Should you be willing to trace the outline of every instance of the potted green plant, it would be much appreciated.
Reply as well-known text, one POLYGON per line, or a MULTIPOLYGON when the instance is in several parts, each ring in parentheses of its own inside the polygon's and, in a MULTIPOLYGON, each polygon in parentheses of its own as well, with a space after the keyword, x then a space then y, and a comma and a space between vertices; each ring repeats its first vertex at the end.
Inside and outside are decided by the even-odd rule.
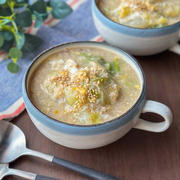
POLYGON ((40 27, 50 14, 54 17, 52 18, 60 19, 64 18, 72 12, 72 8, 68 4, 62 0, 36 0, 34 3, 30 4, 28 0, 0 0, 0 51, 5 51, 7 54, 7 58, 9 58, 13 61, 6 66, 8 70, 13 73, 18 73, 19 69, 17 62, 22 56, 24 52, 31 52, 39 46, 42 41, 40 38, 34 35, 26 33, 26 29, 33 24, 35 28, 40 27))

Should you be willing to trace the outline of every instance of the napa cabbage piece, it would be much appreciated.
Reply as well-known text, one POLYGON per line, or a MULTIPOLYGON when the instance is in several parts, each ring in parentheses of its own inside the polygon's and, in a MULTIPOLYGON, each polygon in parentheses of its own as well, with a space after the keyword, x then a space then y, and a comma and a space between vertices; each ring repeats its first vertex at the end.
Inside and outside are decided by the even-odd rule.
POLYGON ((65 98, 67 103, 72 106, 74 104, 78 101, 79 97, 78 99, 78 91, 74 90, 76 89, 72 87, 66 87, 64 90, 65 98))
MULTIPOLYGON (((89 103, 104 106, 109 105, 115 102, 119 95, 119 91, 118 87, 113 79, 113 77, 115 74, 120 72, 120 67, 119 60, 118 58, 114 58, 114 60, 110 63, 104 60, 101 56, 97 56, 83 52, 80 56, 79 60, 77 61, 79 66, 79 68, 75 74, 72 75, 75 77, 75 81, 79 78, 77 82, 74 82, 71 86, 71 83, 67 83, 70 84, 64 90, 65 99, 67 104, 71 106, 80 108, 84 105, 89 103), (84 78, 89 81, 85 83, 84 82, 84 78), (86 70, 83 71, 82 65, 83 67, 84 65, 86 70), (87 64, 89 65, 89 69, 86 68, 87 64)), ((77 112, 80 109, 76 109, 77 112)))
POLYGON ((114 61, 113 62, 109 62, 105 61, 105 59, 103 57, 90 54, 87 53, 87 52, 83 52, 79 55, 81 55, 79 59, 77 59, 77 62, 81 64, 79 65, 89 65, 90 62, 94 62, 97 63, 106 69, 106 70, 110 75, 114 75, 120 72, 120 69, 119 58, 114 58, 114 61))
POLYGON ((82 123, 83 124, 89 125, 94 124, 98 124, 103 122, 103 120, 99 112, 94 112, 92 113, 87 110, 83 111, 82 111, 77 114, 76 114, 78 118, 78 121, 82 123))

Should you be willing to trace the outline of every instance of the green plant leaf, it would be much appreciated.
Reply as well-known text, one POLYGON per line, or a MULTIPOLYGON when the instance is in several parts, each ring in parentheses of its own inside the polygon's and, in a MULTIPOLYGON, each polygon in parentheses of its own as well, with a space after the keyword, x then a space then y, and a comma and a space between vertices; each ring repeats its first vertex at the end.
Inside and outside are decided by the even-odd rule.
POLYGON ((9 7, 2 7, 1 5, 0 10, 0 16, 10 16, 11 15, 11 11, 9 7))
POLYGON ((16 0, 16 3, 28 3, 28 0, 16 0))
POLYGON ((25 43, 22 50, 25 52, 31 52, 38 48, 41 44, 42 43, 42 39, 39 38, 39 37, 29 34, 25 34, 25 43))
POLYGON ((9 19, 5 19, 5 18, 1 20, 0 21, 0 25, 2 28, 4 24, 5 25, 11 22, 9 19))
POLYGON ((32 16, 30 11, 29 10, 25 10, 27 11, 24 11, 16 15, 16 17, 15 21, 18 26, 23 27, 27 27, 31 26, 32 22, 32 16))
POLYGON ((15 4, 14 0, 7 0, 8 2, 7 3, 10 8, 12 13, 14 12, 14 8, 15 4))
POLYGON ((17 8, 23 7, 27 5, 28 4, 28 0, 16 0, 15 5, 14 7, 17 8))
POLYGON ((0 4, 5 4, 6 2, 6 0, 0 0, 0 4))
POLYGON ((42 16, 36 16, 35 27, 36 28, 40 27, 43 23, 43 19, 42 16))
POLYGON ((4 39, 3 36, 0 35, 0 47, 2 47, 4 43, 4 39))
POLYGON ((19 67, 16 63, 12 62, 11 62, 7 65, 7 69, 12 73, 16 73, 19 72, 19 67))
POLYGON ((25 37, 24 33, 17 33, 16 44, 17 48, 21 49, 23 46, 25 41, 25 37))
POLYGON ((35 27, 38 27, 42 25, 44 20, 45 19, 46 19, 48 15, 46 14, 48 13, 39 13, 36 11, 34 11, 33 14, 33 16, 36 22, 35 25, 35 27))
POLYGON ((50 0, 50 6, 53 8, 52 13, 53 17, 59 19, 65 18, 67 16, 72 12, 72 8, 65 2, 62 0, 50 0))
POLYGON ((9 53, 10 57, 16 59, 20 59, 22 56, 22 51, 19 49, 15 47, 14 47, 10 49, 9 53))
POLYGON ((9 41, 13 39, 14 38, 13 34, 9 31, 2 31, 1 30, 0 35, 3 36, 4 40, 9 41))
POLYGON ((9 52, 9 49, 12 47, 14 40, 9 40, 11 41, 4 41, 3 45, 4 46, 0 47, 0 50, 5 50, 3 51, 9 52))
POLYGON ((30 6, 30 9, 33 13, 35 11, 39 13, 46 13, 47 12, 46 9, 46 2, 43 0, 37 0, 35 3, 30 6))

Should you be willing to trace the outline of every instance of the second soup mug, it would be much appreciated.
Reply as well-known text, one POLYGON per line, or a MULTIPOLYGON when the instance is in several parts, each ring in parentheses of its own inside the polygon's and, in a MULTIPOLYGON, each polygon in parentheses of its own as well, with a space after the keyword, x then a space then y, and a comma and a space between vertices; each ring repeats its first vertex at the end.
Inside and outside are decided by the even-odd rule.
MULTIPOLYGON (((112 45, 116 46, 126 51, 131 54, 143 56, 144 55, 151 55, 159 53, 175 46, 179 38, 180 28, 180 21, 174 24, 159 28, 145 28, 147 29, 140 28, 136 28, 128 26, 114 22, 106 17, 100 10, 98 7, 98 4, 99 0, 92 0, 92 13, 95 25, 98 31, 104 39, 106 41, 112 45)), ((177 45, 174 51, 179 54, 180 46, 178 45, 177 45)))
POLYGON ((30 66, 24 78, 22 88, 23 92, 23 96, 27 111, 32 121, 40 132, 48 138, 53 141, 61 145, 72 148, 81 149, 88 149, 100 147, 111 143, 117 140, 123 136, 129 131, 133 128, 154 132, 162 132, 168 129, 172 121, 172 113, 170 109, 165 105, 155 101, 146 100, 146 82, 144 74, 140 66, 134 58, 125 52, 119 49, 105 44, 94 42, 75 42, 56 46, 49 49, 45 51, 35 58, 34 62, 30 66), (139 97, 135 104, 125 113, 121 116, 117 118, 101 124, 91 125, 77 125, 65 123, 52 118, 40 111, 32 102, 30 98, 27 90, 29 85, 31 76, 38 66, 41 63, 50 55, 58 52, 61 48, 65 48, 68 47, 68 48, 75 47, 89 47, 100 48, 107 51, 113 52, 120 56, 134 69, 138 76, 140 81, 141 87, 141 92, 139 97), (144 120, 140 119, 140 114, 148 112, 157 114, 163 117, 164 121, 162 122, 151 122, 144 120))

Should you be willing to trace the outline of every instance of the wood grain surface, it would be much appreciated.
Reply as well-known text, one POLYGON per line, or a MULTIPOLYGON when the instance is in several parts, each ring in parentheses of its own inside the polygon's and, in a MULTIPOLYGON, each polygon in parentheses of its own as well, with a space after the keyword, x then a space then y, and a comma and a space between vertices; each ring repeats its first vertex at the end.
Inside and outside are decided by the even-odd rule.
MULTIPOLYGON (((28 116, 26 111, 12 121, 15 124, 23 130, 27 139, 27 147, 47 153, 94 168, 101 171, 111 174, 125 180, 180 180, 180 56, 168 51, 165 52, 154 56, 144 57, 136 57, 143 68, 146 75, 148 92, 147 99, 159 101, 169 106, 173 110, 174 119, 171 127, 166 132, 160 133, 152 133, 133 129, 125 136, 114 143, 101 148, 90 150, 77 150, 71 149, 55 144, 42 135, 35 127, 28 116)), ((36 158, 26 156, 21 158, 10 164, 10 167, 16 168, 44 175, 55 177, 64 180, 85 180, 87 178, 65 169, 36 158)), ((142 116, 153 121, 160 121, 161 117, 151 114, 147 114, 142 116)), ((11 176, 5 178, 5 180, 16 180, 21 178, 15 177, 9 177, 11 176)))

